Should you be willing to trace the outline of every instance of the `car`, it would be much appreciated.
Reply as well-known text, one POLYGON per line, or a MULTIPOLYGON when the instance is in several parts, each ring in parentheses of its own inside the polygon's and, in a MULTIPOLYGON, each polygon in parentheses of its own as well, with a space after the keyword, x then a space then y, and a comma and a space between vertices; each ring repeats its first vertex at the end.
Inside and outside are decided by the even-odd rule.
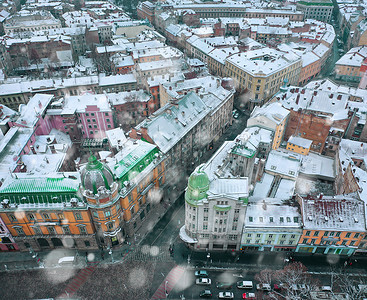
POLYGON ((233 292, 228 292, 229 291, 225 292, 219 292, 218 297, 220 299, 234 299, 234 295, 233 292))
POLYGON ((321 289, 321 291, 326 292, 332 292, 332 290, 331 286, 322 286, 321 289))
POLYGON ((195 272, 195 276, 198 277, 208 277, 208 272, 204 270, 199 270, 195 272))
POLYGON ((212 294, 210 290, 202 290, 204 291, 200 292, 199 296, 202 298, 211 298, 212 296, 212 294))
POLYGON ((237 112, 233 114, 233 116, 236 120, 239 116, 239 113, 237 112))
POLYGON ((251 281, 238 281, 237 284, 237 288, 242 289, 252 289, 253 287, 253 282, 251 281))
POLYGON ((211 279, 207 278, 203 278, 205 277, 196 279, 196 284, 199 285, 210 285, 211 283, 211 279))
POLYGON ((256 285, 256 289, 258 290, 267 291, 271 291, 271 288, 270 284, 262 283, 260 283, 256 285))
POLYGON ((285 284, 283 283, 277 283, 279 284, 274 284, 274 287, 273 287, 275 291, 279 291, 285 288, 285 284))
POLYGON ((228 282, 217 282, 216 288, 217 287, 219 289, 230 289, 232 288, 232 284, 228 282))
POLYGON ((243 293, 242 295, 242 299, 249 299, 253 300, 257 298, 256 297, 255 293, 243 293))

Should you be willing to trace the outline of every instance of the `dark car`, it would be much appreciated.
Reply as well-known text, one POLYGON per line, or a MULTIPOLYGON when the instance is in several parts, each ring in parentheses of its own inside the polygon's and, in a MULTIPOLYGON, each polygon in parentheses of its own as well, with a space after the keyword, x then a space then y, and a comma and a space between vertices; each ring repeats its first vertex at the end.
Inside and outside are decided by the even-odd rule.
POLYGON ((198 295, 202 298, 211 298, 212 296, 212 294, 210 290, 204 290, 198 295))
POLYGON ((217 282, 217 285, 216 285, 218 289, 230 289, 232 288, 232 284, 228 282, 217 282))

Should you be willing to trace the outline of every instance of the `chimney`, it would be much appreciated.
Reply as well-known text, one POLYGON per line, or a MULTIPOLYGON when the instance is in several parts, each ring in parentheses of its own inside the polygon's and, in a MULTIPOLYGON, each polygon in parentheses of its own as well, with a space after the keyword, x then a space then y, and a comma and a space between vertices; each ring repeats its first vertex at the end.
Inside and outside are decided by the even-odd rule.
POLYGON ((319 196, 319 198, 317 199, 322 200, 323 198, 323 193, 320 193, 319 196))
POLYGON ((298 105, 299 104, 300 94, 298 94, 296 98, 296 104, 298 105))
POLYGON ((33 145, 31 145, 30 148, 33 154, 37 154, 35 150, 33 145))
POLYGON ((54 145, 49 145, 49 147, 51 151, 52 154, 56 154, 56 151, 54 145))

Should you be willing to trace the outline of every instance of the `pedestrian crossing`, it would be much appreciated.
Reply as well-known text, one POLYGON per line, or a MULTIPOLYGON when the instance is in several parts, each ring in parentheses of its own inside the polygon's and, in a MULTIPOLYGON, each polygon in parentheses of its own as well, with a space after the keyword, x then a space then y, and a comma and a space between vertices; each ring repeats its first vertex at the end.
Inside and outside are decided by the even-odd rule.
POLYGON ((65 289, 64 293, 60 295, 57 299, 68 299, 73 295, 74 295, 79 288, 85 283, 89 276, 93 273, 96 268, 98 264, 98 262, 90 262, 87 267, 79 271, 78 273, 67 286, 65 289))
POLYGON ((184 268, 180 266, 175 266, 169 273, 163 281, 157 290, 152 297, 151 300, 164 299, 166 299, 168 294, 170 293, 176 284, 181 278, 185 272, 185 268, 184 268))
POLYGON ((165 249, 168 247, 154 247, 150 248, 140 247, 142 248, 137 248, 133 251, 129 253, 126 257, 127 260, 142 261, 173 261, 173 259, 170 254, 168 249, 165 249))

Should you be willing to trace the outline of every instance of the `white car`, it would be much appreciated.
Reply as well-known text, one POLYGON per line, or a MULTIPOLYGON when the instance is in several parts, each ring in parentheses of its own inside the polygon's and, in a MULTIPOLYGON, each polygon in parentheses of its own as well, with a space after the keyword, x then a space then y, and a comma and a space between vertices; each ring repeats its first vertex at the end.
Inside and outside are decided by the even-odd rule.
POLYGON ((233 292, 228 292, 229 291, 225 292, 219 292, 218 297, 220 299, 234 299, 234 295, 233 292))
POLYGON ((211 279, 207 278, 200 278, 196 279, 196 284, 199 285, 210 285, 211 283, 211 279))
POLYGON ((264 283, 266 284, 259 283, 261 284, 257 284, 256 287, 257 290, 267 291, 271 291, 271 287, 270 284, 268 284, 264 283))

